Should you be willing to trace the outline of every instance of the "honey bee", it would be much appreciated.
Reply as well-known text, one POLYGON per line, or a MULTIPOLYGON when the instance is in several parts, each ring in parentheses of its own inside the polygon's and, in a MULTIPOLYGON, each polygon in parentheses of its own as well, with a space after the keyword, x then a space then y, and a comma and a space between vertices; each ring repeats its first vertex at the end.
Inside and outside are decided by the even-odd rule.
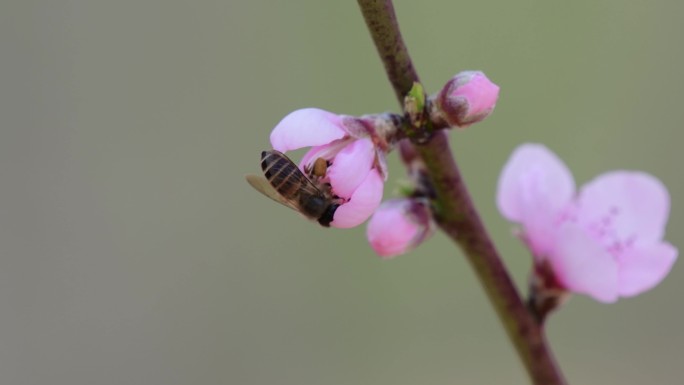
MULTIPOLYGON (((334 213, 339 206, 338 200, 331 192, 329 184, 318 186, 285 155, 275 150, 261 152, 261 165, 265 178, 257 175, 246 175, 246 181, 258 191, 277 202, 293 209, 310 219, 317 220, 323 227, 328 227, 332 221, 334 213)), ((320 158, 314 162, 313 167, 307 172, 315 181, 324 176, 327 168, 327 163, 324 159, 320 158)))

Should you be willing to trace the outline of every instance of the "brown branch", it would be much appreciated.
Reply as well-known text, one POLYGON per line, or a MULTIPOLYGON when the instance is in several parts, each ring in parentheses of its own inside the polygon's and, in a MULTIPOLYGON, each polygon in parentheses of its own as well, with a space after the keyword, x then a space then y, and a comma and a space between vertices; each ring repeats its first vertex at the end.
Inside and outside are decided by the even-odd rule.
MULTIPOLYGON (((476 210, 451 152, 447 136, 443 129, 434 133, 428 141, 415 146, 426 166, 436 193, 436 198, 433 203, 435 217, 441 229, 462 249, 475 271, 534 384, 541 385, 564 385, 565 381, 553 358, 552 353, 546 342, 542 327, 528 311, 507 271, 476 210)), ((403 105, 404 97, 414 83, 419 80, 401 36, 391 0, 357 0, 399 102, 403 105)))
POLYGON ((413 66, 410 56, 401 36, 392 1, 370 1, 358 0, 359 4, 362 10, 363 16, 372 36, 385 68, 386 73, 390 82, 393 86, 396 96, 400 104, 403 104, 404 97, 410 90, 414 82, 419 82, 418 76, 413 66))

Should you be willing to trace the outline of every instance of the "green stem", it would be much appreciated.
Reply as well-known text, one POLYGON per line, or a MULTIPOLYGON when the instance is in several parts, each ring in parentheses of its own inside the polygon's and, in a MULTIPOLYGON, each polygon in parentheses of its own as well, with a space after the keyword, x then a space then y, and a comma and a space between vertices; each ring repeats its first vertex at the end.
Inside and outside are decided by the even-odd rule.
MULTIPOLYGON (((543 328, 527 309, 486 230, 474 205, 450 149, 447 135, 443 130, 439 130, 426 143, 415 146, 426 166, 436 192, 435 207, 435 218, 441 228, 463 251, 477 275, 520 357, 533 383, 539 385, 562 385, 566 383, 555 361, 545 338, 543 328)), ((412 84, 419 81, 418 77, 400 33, 393 5, 391 0, 358 0, 362 13, 399 102, 403 106, 404 97, 411 88, 412 84)))

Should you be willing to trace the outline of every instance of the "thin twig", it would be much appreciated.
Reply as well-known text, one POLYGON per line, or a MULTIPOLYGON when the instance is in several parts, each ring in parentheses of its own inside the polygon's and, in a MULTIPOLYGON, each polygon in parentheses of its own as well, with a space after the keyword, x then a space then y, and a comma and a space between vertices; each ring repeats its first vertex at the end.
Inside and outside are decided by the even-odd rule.
MULTIPOLYGON (((416 147, 426 166, 436 192, 435 207, 435 217, 440 227, 464 252, 474 269, 534 384, 541 385, 564 385, 565 381, 553 358, 551 351, 546 342, 542 327, 528 311, 507 271, 476 210, 454 159, 444 130, 438 130, 427 142, 416 147)), ((418 77, 400 33, 393 5, 391 0, 357 0, 400 105, 418 77)))

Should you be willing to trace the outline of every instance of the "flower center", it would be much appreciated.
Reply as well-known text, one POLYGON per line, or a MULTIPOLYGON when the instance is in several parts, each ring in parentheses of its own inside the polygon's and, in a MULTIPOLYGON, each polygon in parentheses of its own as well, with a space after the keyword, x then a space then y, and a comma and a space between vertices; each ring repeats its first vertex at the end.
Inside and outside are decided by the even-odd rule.
POLYGON ((617 224, 621 213, 619 207, 611 206, 606 213, 588 221, 585 226, 586 231, 595 239, 613 256, 618 257, 633 246, 637 239, 636 233, 627 235, 618 233, 617 224))

